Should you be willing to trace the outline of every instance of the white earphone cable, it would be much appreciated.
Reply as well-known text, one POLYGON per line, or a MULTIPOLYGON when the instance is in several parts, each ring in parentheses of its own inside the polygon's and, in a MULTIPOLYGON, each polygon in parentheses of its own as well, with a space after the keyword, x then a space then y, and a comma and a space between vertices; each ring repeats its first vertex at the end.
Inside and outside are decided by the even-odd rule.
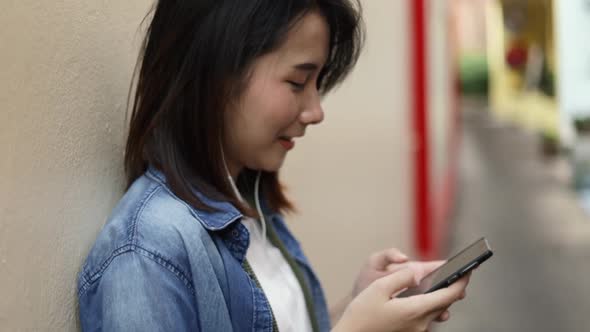
MULTIPOLYGON (((261 171, 258 171, 255 183, 255 203, 257 211, 259 215, 262 228, 262 235, 263 245, 266 245, 266 239, 267 227, 265 218, 261 208, 260 199, 260 190, 259 190, 261 178, 261 171)), ((223 164, 227 175, 228 180, 231 186, 234 193, 240 202, 245 202, 231 175, 228 168, 224 155, 223 147, 221 145, 221 152, 223 164)))
POLYGON ((266 245, 266 239, 267 227, 265 218, 261 208, 259 193, 260 182, 261 176, 261 171, 258 171, 255 184, 255 202, 258 214, 259 214, 260 220, 262 227, 262 234, 263 244, 266 245))

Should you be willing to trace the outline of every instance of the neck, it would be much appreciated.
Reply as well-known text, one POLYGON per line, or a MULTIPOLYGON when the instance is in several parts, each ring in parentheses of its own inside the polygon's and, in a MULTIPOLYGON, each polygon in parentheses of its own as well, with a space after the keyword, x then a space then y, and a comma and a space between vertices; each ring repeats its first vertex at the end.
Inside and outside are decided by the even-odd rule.
POLYGON ((227 167, 228 167, 228 170, 229 174, 235 183, 236 182, 237 182, 238 177, 242 170, 242 168, 240 167, 238 167, 230 163, 227 167))

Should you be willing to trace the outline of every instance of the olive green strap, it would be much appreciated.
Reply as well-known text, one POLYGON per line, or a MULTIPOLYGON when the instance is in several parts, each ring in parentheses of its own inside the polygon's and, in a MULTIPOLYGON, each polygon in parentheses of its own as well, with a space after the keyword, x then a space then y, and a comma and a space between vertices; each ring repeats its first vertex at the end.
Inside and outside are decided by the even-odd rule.
POLYGON ((300 285, 303 292, 306 305, 313 332, 320 332, 319 325, 315 312, 315 308, 312 297, 311 291, 302 272, 300 267, 290 254, 278 236, 271 222, 267 222, 267 235, 272 244, 276 246, 281 252, 293 271, 300 285))
MULTIPOLYGON (((254 282, 259 289, 264 293, 264 291, 261 285, 252 268, 249 263, 245 258, 242 265, 242 266, 245 271, 250 277, 254 282)), ((278 326, 275 317, 274 313, 272 309, 272 306, 269 304, 272 320, 272 331, 275 332, 279 332, 278 326)))

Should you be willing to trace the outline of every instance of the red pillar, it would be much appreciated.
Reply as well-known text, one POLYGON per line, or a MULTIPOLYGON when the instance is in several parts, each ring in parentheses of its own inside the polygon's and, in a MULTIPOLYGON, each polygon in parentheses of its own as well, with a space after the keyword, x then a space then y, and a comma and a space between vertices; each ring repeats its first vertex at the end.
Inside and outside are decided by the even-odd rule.
POLYGON ((430 196, 429 143, 427 108, 427 98, 428 94, 427 85, 427 37, 426 14, 426 0, 410 0, 411 12, 411 30, 412 36, 411 45, 412 77, 413 120, 415 152, 414 161, 414 186, 415 244, 418 255, 423 259, 428 259, 433 257, 432 220, 430 196))

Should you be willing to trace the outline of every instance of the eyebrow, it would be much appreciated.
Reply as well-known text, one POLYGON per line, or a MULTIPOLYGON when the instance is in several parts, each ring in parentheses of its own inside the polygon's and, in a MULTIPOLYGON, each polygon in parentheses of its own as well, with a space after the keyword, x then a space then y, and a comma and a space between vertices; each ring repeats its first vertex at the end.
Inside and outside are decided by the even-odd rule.
POLYGON ((317 64, 313 63, 302 63, 294 66, 294 68, 299 70, 306 71, 314 71, 318 69, 319 67, 317 64))

